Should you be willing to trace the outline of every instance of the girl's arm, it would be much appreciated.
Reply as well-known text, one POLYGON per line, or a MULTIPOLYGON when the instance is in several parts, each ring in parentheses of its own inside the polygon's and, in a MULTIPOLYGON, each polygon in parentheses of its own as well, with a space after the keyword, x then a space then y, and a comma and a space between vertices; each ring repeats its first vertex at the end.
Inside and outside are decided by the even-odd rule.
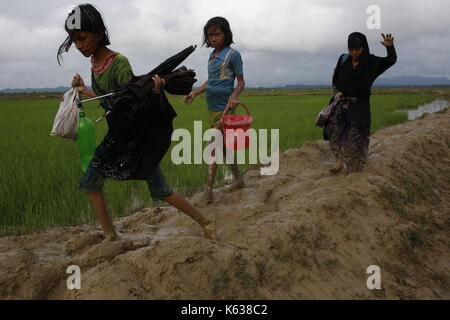
POLYGON ((79 92, 82 94, 89 96, 90 98, 94 98, 98 96, 92 91, 84 87, 84 89, 80 90, 80 87, 78 87, 79 92))
POLYGON ((234 109, 239 103, 239 96, 241 92, 244 88, 245 87, 244 74, 242 57, 238 51, 234 51, 232 55, 230 60, 230 64, 237 79, 237 85, 234 91, 230 96, 228 100, 227 107, 234 109))
POLYGON ((195 90, 192 91, 186 96, 182 99, 182 102, 186 104, 191 104, 195 98, 197 96, 201 94, 206 91, 206 86, 208 85, 208 81, 207 80, 204 84, 195 90))
POLYGON ((237 78, 237 83, 238 81, 236 88, 229 98, 228 102, 227 107, 233 108, 237 107, 236 106, 239 102, 239 97, 240 93, 244 90, 245 86, 245 82, 244 77, 243 75, 239 75, 235 78, 237 78))
POLYGON ((92 91, 86 88, 84 81, 79 74, 76 74, 73 78, 71 86, 77 89, 79 93, 84 94, 90 97, 91 98, 97 97, 97 95, 92 91))

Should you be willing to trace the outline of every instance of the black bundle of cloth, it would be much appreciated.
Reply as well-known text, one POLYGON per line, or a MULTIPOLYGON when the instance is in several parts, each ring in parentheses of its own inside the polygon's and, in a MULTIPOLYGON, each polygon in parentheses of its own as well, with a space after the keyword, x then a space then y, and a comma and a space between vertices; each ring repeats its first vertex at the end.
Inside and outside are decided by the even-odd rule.
POLYGON ((127 82, 119 85, 115 90, 116 94, 111 98, 107 107, 108 112, 106 117, 109 129, 102 143, 98 146, 91 163, 106 178, 117 180, 147 180, 153 171, 160 162, 170 147, 173 128, 172 121, 177 115, 167 98, 164 91, 172 94, 185 95, 190 93, 195 82, 195 72, 184 67, 174 69, 194 51, 195 47, 191 46, 166 60, 147 74, 133 77, 127 82), (156 74, 165 80, 165 84, 160 93, 153 93, 154 83, 152 79, 156 74))

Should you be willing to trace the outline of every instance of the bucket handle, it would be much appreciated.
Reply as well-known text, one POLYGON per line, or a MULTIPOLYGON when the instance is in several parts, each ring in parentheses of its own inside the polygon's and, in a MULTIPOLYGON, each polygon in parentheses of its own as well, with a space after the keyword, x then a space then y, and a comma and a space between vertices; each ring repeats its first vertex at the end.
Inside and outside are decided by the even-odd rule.
MULTIPOLYGON (((223 119, 226 114, 227 110, 228 112, 229 107, 227 106, 224 110, 223 114, 222 115, 221 119, 222 129, 224 126, 223 121, 224 121, 223 119)), ((250 117, 250 113, 249 110, 247 106, 240 102, 235 106, 235 110, 239 105, 243 106, 246 110, 247 112, 247 116, 248 114, 250 117)))

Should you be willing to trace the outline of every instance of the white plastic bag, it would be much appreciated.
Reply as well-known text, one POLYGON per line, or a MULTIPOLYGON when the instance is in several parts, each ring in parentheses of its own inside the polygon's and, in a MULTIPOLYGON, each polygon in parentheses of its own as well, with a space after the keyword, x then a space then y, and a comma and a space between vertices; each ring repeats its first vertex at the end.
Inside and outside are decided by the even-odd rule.
POLYGON ((77 104, 77 100, 79 96, 78 90, 73 88, 66 92, 63 97, 63 100, 60 104, 59 109, 57 113, 54 121, 53 128, 50 134, 52 136, 56 136, 69 139, 76 140, 77 136, 77 130, 79 122, 79 112, 77 104))

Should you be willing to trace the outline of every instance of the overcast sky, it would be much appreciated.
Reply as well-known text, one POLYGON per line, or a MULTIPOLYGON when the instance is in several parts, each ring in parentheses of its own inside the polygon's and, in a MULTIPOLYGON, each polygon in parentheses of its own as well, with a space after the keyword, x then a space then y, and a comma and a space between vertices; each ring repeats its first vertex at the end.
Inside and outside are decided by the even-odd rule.
MULTIPOLYGON (((329 83, 332 71, 340 54, 346 51, 347 35, 355 30, 367 34, 372 53, 381 56, 386 54, 385 48, 380 44, 381 32, 394 34, 398 57, 397 64, 385 73, 385 77, 404 75, 443 76, 450 78, 450 0, 370 0, 302 0, 136 0, 132 1, 118 0, 90 2, 100 9, 110 34, 111 44, 110 48, 127 56, 136 75, 146 73, 167 57, 192 44, 199 44, 198 48, 184 63, 187 67, 195 69, 200 82, 205 81, 207 76, 206 65, 210 49, 201 46, 203 26, 209 18, 219 15, 227 18, 233 31, 235 43, 234 48, 240 51, 243 57, 245 77, 248 86, 262 86, 304 83, 329 83), (381 11, 381 30, 368 30, 367 23, 369 16, 366 9, 371 5, 377 5, 381 11)), ((70 0, 10 1, 0 0, 0 89, 11 88, 69 86, 73 74, 79 72, 90 85, 90 61, 73 48, 65 56, 61 68, 56 62, 56 51, 66 36, 63 26, 68 6, 80 3, 70 0)))

